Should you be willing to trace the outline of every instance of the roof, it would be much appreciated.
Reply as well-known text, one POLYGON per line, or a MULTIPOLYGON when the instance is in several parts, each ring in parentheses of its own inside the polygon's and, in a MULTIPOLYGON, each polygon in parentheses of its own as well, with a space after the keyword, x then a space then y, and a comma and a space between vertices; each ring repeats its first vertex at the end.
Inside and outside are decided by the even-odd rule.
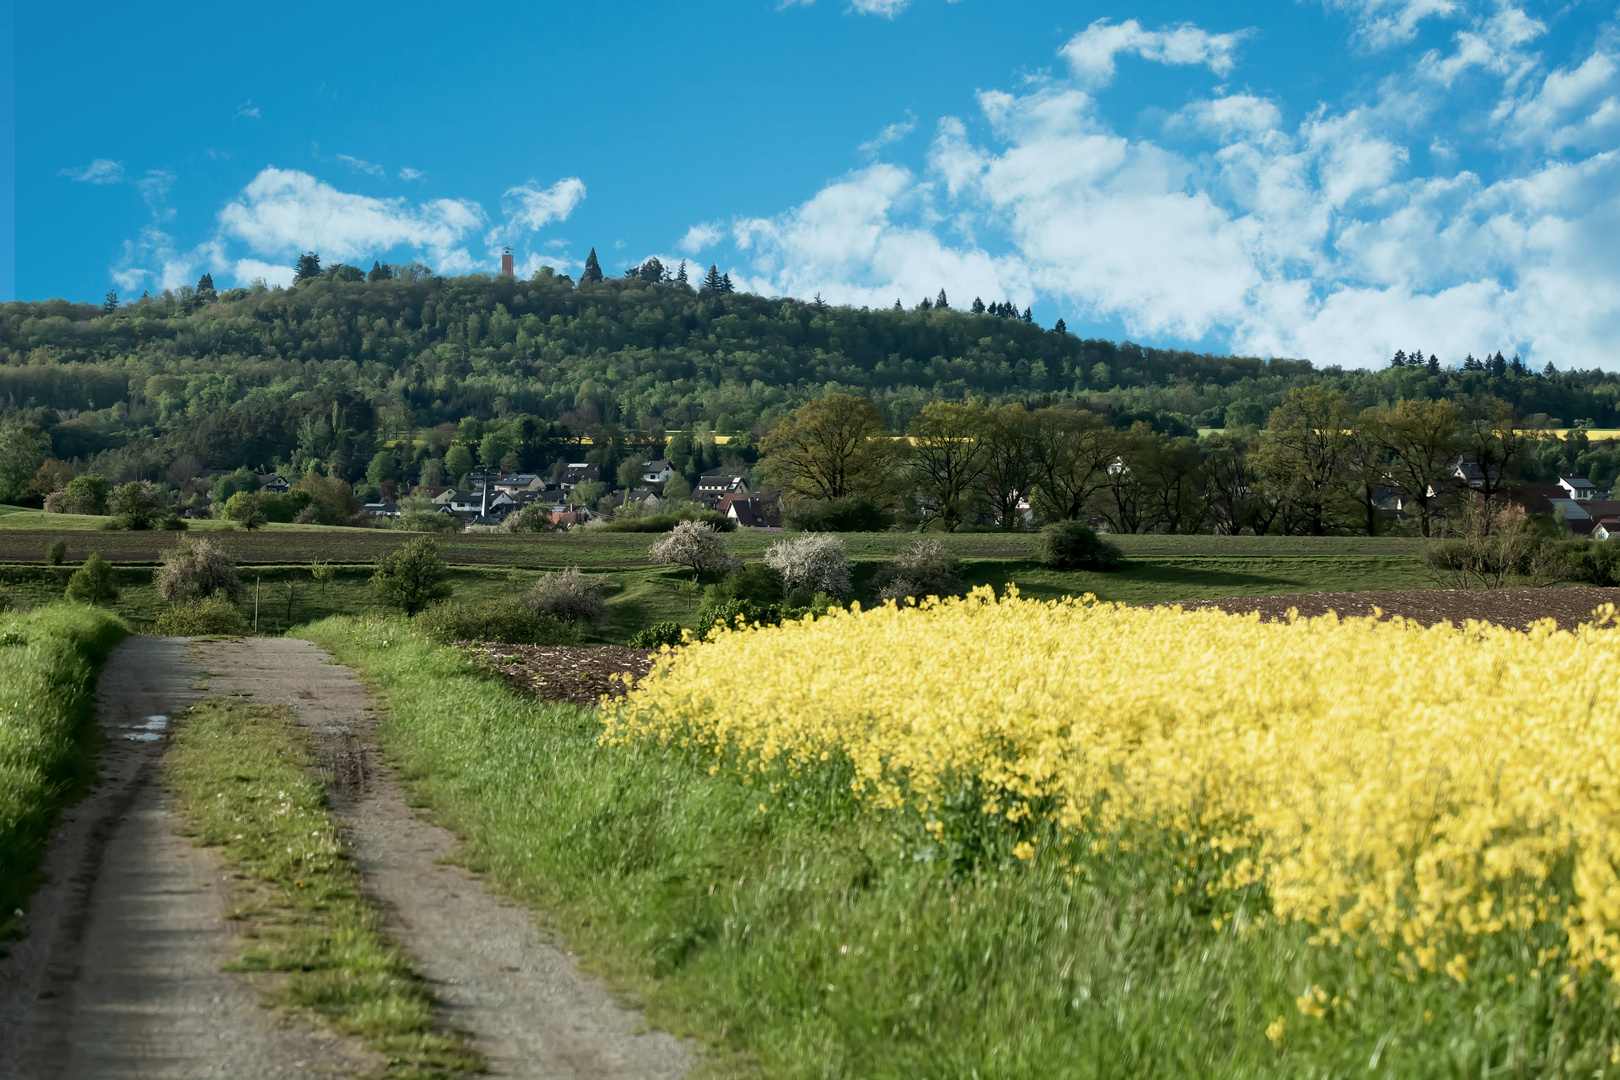
POLYGON ((716 509, 737 521, 739 525, 751 528, 780 528, 780 520, 773 512, 773 507, 763 499, 734 495, 728 495, 721 498, 716 509))
POLYGON ((1559 486, 1565 486, 1570 488, 1583 490, 1587 489, 1596 490, 1596 485, 1591 482, 1588 478, 1582 477, 1569 477, 1559 476, 1559 486))
POLYGON ((643 470, 655 472, 674 468, 667 460, 660 459, 643 462, 643 470))

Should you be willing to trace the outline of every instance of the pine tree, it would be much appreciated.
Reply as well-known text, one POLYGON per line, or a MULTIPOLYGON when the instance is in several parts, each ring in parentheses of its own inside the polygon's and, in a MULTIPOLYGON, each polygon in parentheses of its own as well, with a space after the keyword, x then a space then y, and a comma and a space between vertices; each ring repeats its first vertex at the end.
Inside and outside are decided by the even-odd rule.
POLYGON ((295 285, 307 280, 318 279, 321 275, 321 267, 319 255, 310 250, 299 257, 295 266, 294 283, 295 285))
POLYGON ((1034 321, 1032 315, 1031 308, 1026 306, 1022 315, 1022 321, 1026 324, 1033 324, 1034 321))
POLYGON ((118 309, 119 305, 118 297, 115 291, 109 291, 106 295, 102 308, 103 314, 112 314, 118 309))
POLYGON ((679 285, 688 285, 687 263, 684 257, 680 262, 675 280, 679 285))
POLYGON ((196 287, 196 292, 200 295, 205 294, 212 294, 216 292, 211 273, 204 273, 201 277, 196 287))
POLYGON ((929 299, 925 297, 919 304, 918 306, 920 310, 931 310, 933 305, 929 299))
POLYGON ((712 294, 723 291, 723 284, 721 276, 715 264, 711 265, 700 286, 700 292, 712 294))
MULTIPOLYGON (((973 314, 986 314, 986 307, 981 298, 975 297, 970 309, 973 314)), ((942 302, 941 307, 945 306, 942 302)))
POLYGON ((1391 360, 1391 367, 1402 367, 1406 366, 1407 358, 1405 351, 1398 349, 1391 360))
POLYGON ((814 294, 811 306, 818 311, 825 311, 827 306, 826 302, 824 301, 819 292, 814 294))
POLYGON ((1514 374, 1522 376, 1528 373, 1528 369, 1522 360, 1519 354, 1516 353, 1510 364, 1510 368, 1514 374))
POLYGON ((1436 354, 1431 354, 1427 364, 1427 372, 1432 375, 1436 375, 1440 374, 1440 363, 1436 354))
POLYGON ((1065 321, 1061 318, 1059 318, 1054 325, 1053 329, 1060 337, 1064 337, 1066 334, 1066 326, 1065 321))
POLYGON ((902 303, 898 297, 897 298, 894 305, 894 311, 903 311, 902 303))
POLYGON ((374 264, 372 269, 367 276, 367 281, 370 282, 389 280, 393 278, 393 270, 391 266, 384 265, 374 259, 374 264))
POLYGON ((638 274, 641 279, 650 284, 660 284, 666 279, 667 275, 661 260, 654 256, 645 261, 639 269, 638 274))
POLYGON ((933 305, 939 309, 948 309, 949 305, 947 299, 945 290, 941 289, 933 305))
POLYGON ((593 246, 589 251, 580 280, 580 284, 597 283, 603 281, 603 274, 593 246))
POLYGON ((735 289, 728 273, 721 276, 721 292, 728 294, 734 293, 735 289))

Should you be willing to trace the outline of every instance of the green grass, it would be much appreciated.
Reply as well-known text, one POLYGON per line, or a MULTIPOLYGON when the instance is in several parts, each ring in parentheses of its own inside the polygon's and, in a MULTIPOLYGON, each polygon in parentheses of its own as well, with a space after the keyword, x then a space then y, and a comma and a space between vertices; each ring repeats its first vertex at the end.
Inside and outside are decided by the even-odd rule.
POLYGON ((359 870, 343 848, 337 823, 330 816, 311 747, 288 706, 247 705, 214 699, 189 709, 165 760, 166 776, 197 843, 217 848, 238 884, 238 905, 230 915, 246 922, 243 951, 230 966, 237 971, 280 973, 265 992, 272 1006, 317 1020, 346 1035, 356 1036, 387 1061, 381 1075, 393 1078, 457 1076, 484 1070, 482 1058, 460 1034, 440 1030, 434 1023, 432 994, 383 930, 381 916, 362 896, 359 870))
POLYGON ((61 603, 22 614, 0 614, 0 940, 14 932, 15 917, 39 883, 38 870, 43 848, 59 809, 79 795, 93 774, 93 759, 99 740, 94 718, 95 679, 99 663, 128 632, 126 625, 110 612, 80 605, 61 603))
POLYGON ((1099 860, 1067 873, 1043 859, 1026 866, 989 848, 975 867, 956 869, 925 859, 915 824, 860 812, 835 768, 773 795, 748 787, 671 747, 602 747, 595 711, 535 703, 482 679, 458 653, 417 641, 399 623, 332 620, 306 632, 374 686, 387 714, 379 736, 413 794, 462 838, 462 857, 497 887, 550 915, 572 951, 645 1003, 651 1022, 705 1041, 707 1072, 804 1079, 896 1077, 1073 1078, 1616 1076, 1610 1052, 1620 1034, 1614 997, 1602 972, 1574 976, 1579 993, 1562 999, 1554 971, 1534 977, 1537 940, 1511 939, 1482 953, 1467 985, 1436 975, 1410 981, 1393 957, 1371 946, 1312 947, 1306 928, 1250 922, 1264 897, 1221 897, 1241 917, 1216 930, 1216 899, 1175 884, 1181 875, 1146 855, 1099 860), (1343 998, 1323 1020, 1303 1016, 1294 1000, 1313 984, 1343 998), (1280 1016, 1287 1031, 1278 1046, 1264 1032, 1280 1016))

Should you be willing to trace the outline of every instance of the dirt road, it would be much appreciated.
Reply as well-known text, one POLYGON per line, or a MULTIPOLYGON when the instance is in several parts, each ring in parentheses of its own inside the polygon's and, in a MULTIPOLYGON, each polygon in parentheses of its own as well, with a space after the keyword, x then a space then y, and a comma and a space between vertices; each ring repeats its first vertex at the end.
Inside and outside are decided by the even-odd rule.
POLYGON ((527 910, 501 903, 464 871, 437 862, 455 848, 452 835, 413 816, 374 750, 367 694, 352 674, 308 642, 282 638, 199 644, 179 639, 132 638, 117 649, 103 672, 98 696, 110 746, 103 763, 104 784, 65 817, 47 855, 51 882, 37 895, 12 956, 0 961, 0 1076, 29 1080, 64 1078, 275 1078, 344 1075, 374 1064, 352 1043, 281 1021, 260 1006, 251 979, 219 971, 236 949, 232 928, 223 918, 229 886, 210 856, 174 835, 179 821, 157 782, 168 732, 186 705, 202 696, 241 695, 257 703, 289 703, 319 742, 323 773, 369 892, 388 914, 389 924, 447 1008, 447 1023, 472 1033, 494 1076, 532 1078, 674 1078, 685 1074, 691 1059, 686 1047, 665 1034, 641 1032, 641 1022, 542 936, 527 910))

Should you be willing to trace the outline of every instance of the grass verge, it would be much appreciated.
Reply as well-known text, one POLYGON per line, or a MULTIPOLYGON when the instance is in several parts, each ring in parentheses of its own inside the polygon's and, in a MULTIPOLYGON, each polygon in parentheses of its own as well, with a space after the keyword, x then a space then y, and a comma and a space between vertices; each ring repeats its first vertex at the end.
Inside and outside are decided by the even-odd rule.
POLYGON ((39 883, 39 861, 59 809, 80 794, 91 777, 98 734, 93 720, 95 679, 100 662, 129 631, 121 619, 106 610, 74 604, 60 603, 15 616, 0 615, 0 941, 12 936, 18 914, 39 883))
POLYGON ((246 920, 245 944, 233 970, 280 973, 266 993, 273 1005, 314 1019, 342 1033, 358 1037, 387 1061, 381 1075, 394 1079, 458 1076, 483 1070, 482 1058, 461 1035, 435 1027, 431 993, 383 930, 379 914, 363 899, 358 869, 343 848, 337 825, 327 810, 324 788, 313 771, 316 756, 289 708, 215 701, 189 709, 166 758, 166 774, 197 843, 216 847, 239 884, 239 903, 232 916, 246 920))

